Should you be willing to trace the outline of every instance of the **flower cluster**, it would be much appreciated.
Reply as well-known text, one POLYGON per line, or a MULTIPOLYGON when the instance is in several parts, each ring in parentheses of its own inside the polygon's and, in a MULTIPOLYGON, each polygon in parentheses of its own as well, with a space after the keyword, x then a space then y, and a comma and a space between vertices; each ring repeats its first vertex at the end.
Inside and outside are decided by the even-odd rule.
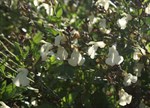
MULTIPOLYGON (((93 32, 93 31, 97 31, 101 33, 101 34, 105 34, 107 39, 103 38, 103 37, 98 40, 94 39, 96 38, 91 38, 86 40, 84 45, 85 49, 81 47, 79 38, 83 38, 82 37, 78 31, 74 30, 72 30, 72 32, 66 30, 65 32, 69 32, 67 35, 64 33, 65 28, 62 33, 58 33, 53 39, 55 40, 51 42, 45 41, 43 41, 47 39, 43 38, 39 43, 42 44, 39 50, 40 55, 42 63, 49 61, 49 57, 53 56, 54 57, 59 61, 63 61, 71 66, 76 67, 86 66, 84 64, 86 61, 85 57, 88 57, 94 61, 100 54, 99 53, 100 51, 104 51, 103 55, 104 61, 105 66, 101 66, 105 69, 109 69, 114 71, 113 68, 118 66, 120 68, 121 72, 120 76, 119 76, 122 82, 121 84, 119 83, 115 83, 121 85, 121 91, 120 88, 118 94, 120 99, 116 102, 118 102, 120 106, 125 106, 131 103, 133 98, 129 91, 129 94, 125 91, 127 87, 135 86, 142 75, 142 73, 146 64, 141 61, 147 62, 146 60, 144 61, 142 57, 145 56, 147 57, 146 54, 149 50, 149 46, 146 47, 146 48, 139 46, 134 47, 134 51, 131 55, 131 59, 129 60, 133 60, 128 64, 131 65, 135 62, 135 64, 131 71, 129 71, 124 66, 122 70, 122 65, 126 65, 127 63, 129 57, 123 55, 126 55, 119 51, 119 48, 117 51, 117 46, 121 39, 119 37, 115 44, 109 43, 110 39, 114 39, 110 36, 114 36, 114 31, 119 29, 120 30, 125 32, 121 33, 118 33, 120 37, 120 35, 124 34, 129 30, 127 29, 126 29, 130 23, 130 22, 135 21, 137 20, 134 15, 131 14, 133 13, 125 13, 121 11, 121 14, 119 13, 120 18, 115 19, 116 29, 109 27, 113 24, 111 22, 108 26, 107 24, 110 20, 105 15, 103 16, 99 14, 95 15, 95 13, 90 13, 90 15, 88 19, 86 27, 87 31, 91 36, 93 32), (102 48, 108 48, 109 45, 113 45, 109 47, 108 54, 105 53, 106 49, 103 50, 102 48), (95 30, 95 25, 100 27, 99 28, 95 30), (126 58, 128 59, 127 61, 126 58), (125 74, 123 73, 126 72, 125 74)), ((24 68, 21 68, 17 69, 17 75, 12 80, 14 84, 18 87, 23 86, 29 86, 30 82, 28 77, 27 77, 29 72, 28 69, 24 68)), ((53 3, 49 1, 45 0, 33 0, 34 8, 35 6, 38 12, 42 8, 46 9, 46 14, 51 17, 55 14, 54 11, 53 3)), ((114 8, 114 10, 109 9, 111 4, 112 5, 116 8, 118 7, 110 1, 112 0, 96 0, 94 6, 101 7, 103 8, 99 9, 104 11, 109 13, 107 14, 111 14, 113 11, 116 12, 114 8)), ((145 9, 145 11, 144 15, 147 17, 150 13, 150 2, 145 9)), ((1 106, 5 108, 9 108, 5 103, 0 101, 1 106)), ((137 31, 139 30, 140 31, 139 27, 138 30, 137 29, 132 33, 138 35, 137 31)), ((144 44, 148 44, 145 42, 145 38, 143 35, 142 40, 144 44)), ((36 101, 33 99, 32 104, 36 105, 36 101)), ((124 45, 124 48, 130 46, 128 45, 124 45)), ((131 36, 134 41, 135 36, 131 36)), ((126 41, 128 37, 125 37, 124 41, 126 41)), ((146 23, 144 22, 140 21, 138 22, 141 23, 146 23)), ((56 4, 58 2, 55 0, 54 0, 56 4)), ((76 21, 71 21, 72 23, 71 24, 75 22, 76 21)), ((23 29, 24 32, 28 32, 27 31, 23 29)), ((116 77, 117 75, 118 74, 114 75, 116 77)), ((131 8, 128 10, 132 10, 131 8)), ((136 43, 133 42, 135 45, 136 43)), ((99 77, 102 79, 104 78, 99 77)), ((107 78, 107 73, 106 76, 107 78)))
MULTIPOLYGON (((79 66, 83 65, 83 64, 85 61, 85 59, 78 50, 79 49, 73 46, 76 46, 78 43, 78 39, 73 39, 71 43, 71 50, 73 50, 70 56, 70 59, 69 57, 68 50, 67 52, 66 48, 62 45, 67 43, 67 39, 64 35, 62 36, 58 35, 60 36, 56 36, 55 38, 54 45, 53 45, 50 43, 46 42, 46 43, 42 45, 41 50, 40 49, 42 61, 45 61, 49 55, 53 55, 59 60, 64 61, 62 60, 67 60, 70 65, 73 66, 79 66), (52 50, 52 49, 54 46, 57 47, 57 51, 55 54, 52 50)), ((75 35, 77 32, 77 31, 73 31, 75 35)))

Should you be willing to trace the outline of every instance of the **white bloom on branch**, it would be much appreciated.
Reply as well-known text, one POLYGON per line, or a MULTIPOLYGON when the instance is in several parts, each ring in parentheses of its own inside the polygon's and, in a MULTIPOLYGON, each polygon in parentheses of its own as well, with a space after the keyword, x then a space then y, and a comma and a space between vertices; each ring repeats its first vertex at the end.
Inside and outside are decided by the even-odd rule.
POLYGON ((53 51, 50 50, 54 47, 53 46, 51 43, 46 42, 44 45, 43 44, 40 50, 40 54, 41 54, 42 61, 45 61, 46 60, 48 55, 54 55, 53 51))
POLYGON ((95 4, 96 6, 100 6, 99 5, 103 7, 104 7, 105 10, 108 10, 109 6, 110 0, 98 0, 95 4))
POLYGON ((142 56, 140 52, 139 51, 135 51, 133 54, 133 59, 136 60, 140 60, 141 55, 142 56))
POLYGON ((21 86, 25 86, 29 85, 29 79, 27 78, 28 72, 29 71, 25 68, 20 68, 16 70, 18 71, 16 72, 19 72, 17 76, 13 79, 13 83, 17 86, 20 87, 21 86))
POLYGON ((55 43, 54 41, 55 45, 55 46, 59 46, 61 42, 62 38, 62 36, 56 36, 55 39, 55 43))
POLYGON ((132 17, 130 14, 126 14, 126 16, 121 18, 122 19, 118 19, 117 22, 117 24, 121 29, 125 29, 127 25, 128 21, 129 21, 133 18, 132 17))
POLYGON ((136 47, 134 52, 133 55, 133 59, 139 61, 137 60, 141 60, 139 59, 143 56, 141 55, 146 55, 146 51, 142 48, 139 46, 137 47, 136 47))
POLYGON ((132 99, 132 95, 129 95, 126 91, 125 93, 124 89, 121 89, 119 92, 119 99, 120 97, 119 101, 119 105, 123 106, 127 106, 126 105, 131 103, 132 99))
POLYGON ((123 84, 126 86, 130 86, 132 83, 136 83, 138 78, 136 77, 138 76, 135 76, 130 73, 129 73, 125 75, 123 84))
POLYGON ((99 17, 95 17, 93 14, 90 16, 89 17, 88 30, 90 33, 92 31, 93 27, 93 25, 97 23, 100 19, 99 17))
POLYGON ((55 43, 54 41, 55 44, 53 45, 58 46, 62 43, 64 43, 68 40, 64 37, 66 36, 59 36, 61 35, 55 37, 55 43))
POLYGON ((0 101, 0 108, 11 108, 4 103, 5 102, 0 101))
POLYGON ((79 65, 79 66, 83 65, 84 61, 85 63, 85 58, 83 57, 82 56, 77 49, 74 49, 71 55, 71 57, 68 61, 68 62, 70 65, 75 66, 79 65))
POLYGON ((96 17, 92 14, 93 15, 89 16, 90 23, 93 24, 97 23, 100 19, 99 17, 96 17))
POLYGON ((88 48, 88 54, 92 60, 93 58, 94 60, 96 53, 96 52, 99 46, 99 48, 104 48, 106 44, 102 41, 99 41, 97 42, 92 41, 88 43, 88 45, 92 45, 92 46, 88 48))
POLYGON ((46 14, 52 16, 53 14, 53 9, 52 5, 50 5, 46 3, 43 3, 37 7, 38 12, 42 7, 46 10, 46 14))
POLYGON ((118 19, 117 23, 118 25, 121 29, 125 29, 127 24, 127 22, 126 18, 122 17, 124 18, 118 19))
POLYGON ((113 46, 109 48, 108 58, 105 60, 106 64, 111 65, 109 66, 119 65, 123 62, 124 58, 123 57, 119 55, 118 51, 116 49, 116 45, 113 45, 113 46))
POLYGON ((44 0, 34 0, 33 3, 36 7, 37 5, 38 7, 39 3, 42 3, 46 1, 44 0))
POLYGON ((57 50, 57 52, 56 56, 57 56, 59 60, 66 60, 68 58, 68 54, 65 48, 61 46, 59 46, 57 50))
POLYGON ((150 14, 150 2, 146 8, 145 7, 145 12, 146 14, 150 14))
POLYGON ((101 32, 105 33, 106 34, 110 34, 111 30, 112 29, 107 29, 106 26, 106 19, 101 19, 99 23, 101 32))

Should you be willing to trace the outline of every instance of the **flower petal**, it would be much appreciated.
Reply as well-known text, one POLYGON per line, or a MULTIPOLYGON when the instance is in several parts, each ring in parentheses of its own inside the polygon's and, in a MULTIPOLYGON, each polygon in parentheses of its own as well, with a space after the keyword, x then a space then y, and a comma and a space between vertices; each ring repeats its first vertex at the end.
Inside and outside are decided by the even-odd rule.
POLYGON ((13 79, 13 83, 17 86, 18 86, 18 87, 22 85, 23 86, 25 86, 29 85, 29 79, 27 79, 28 70, 24 68, 19 68, 17 71, 19 72, 17 76, 15 76, 17 77, 13 79))
POLYGON ((98 41, 100 42, 96 42, 96 45, 101 48, 104 48, 106 44, 102 41, 98 41))
POLYGON ((126 102, 123 100, 119 100, 119 105, 124 106, 126 105, 126 102))
POLYGON ((114 59, 115 63, 115 64, 119 65, 123 62, 124 58, 121 56, 115 56, 115 61, 114 59))
POLYGON ((85 60, 84 56, 83 58, 82 56, 78 62, 79 67, 80 66, 84 64, 85 60))
POLYGON ((56 35, 55 40, 54 44, 55 42, 55 46, 59 46, 62 39, 62 36, 57 36, 56 35))
POLYGON ((88 51, 88 55, 92 58, 90 59, 94 59, 96 54, 96 49, 97 51, 98 46, 92 45, 93 46, 89 47, 88 51))
POLYGON ((137 76, 132 76, 132 80, 131 78, 132 82, 132 83, 136 83, 138 79, 137 76))
POLYGON ((10 108, 10 107, 6 105, 3 101, 0 101, 0 108, 10 108))
POLYGON ((85 57, 84 59, 80 53, 79 53, 77 49, 74 49, 71 55, 71 57, 68 61, 69 64, 73 66, 75 66, 79 65, 79 66, 83 64, 85 61, 85 57))
POLYGON ((126 103, 129 104, 131 103, 132 99, 132 95, 128 95, 126 98, 126 103))
POLYGON ((122 18, 117 20, 117 24, 121 29, 125 29, 127 24, 127 22, 126 17, 124 17, 122 18))
POLYGON ((68 54, 65 48, 61 46, 59 46, 57 50, 57 57, 61 60, 66 60, 68 58, 68 54))
POLYGON ((111 66, 114 66, 115 64, 112 58, 107 58, 105 61, 105 63, 111 66))

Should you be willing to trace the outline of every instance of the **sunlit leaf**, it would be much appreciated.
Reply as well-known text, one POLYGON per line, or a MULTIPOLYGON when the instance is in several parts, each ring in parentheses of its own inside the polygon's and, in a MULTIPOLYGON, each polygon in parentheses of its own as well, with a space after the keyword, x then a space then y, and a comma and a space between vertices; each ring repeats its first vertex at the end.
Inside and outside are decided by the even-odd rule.
POLYGON ((35 42, 37 44, 41 41, 43 36, 41 32, 38 32, 38 34, 37 32, 33 38, 33 42, 35 42))
POLYGON ((56 15, 57 17, 61 17, 63 13, 63 11, 61 7, 57 12, 56 15))

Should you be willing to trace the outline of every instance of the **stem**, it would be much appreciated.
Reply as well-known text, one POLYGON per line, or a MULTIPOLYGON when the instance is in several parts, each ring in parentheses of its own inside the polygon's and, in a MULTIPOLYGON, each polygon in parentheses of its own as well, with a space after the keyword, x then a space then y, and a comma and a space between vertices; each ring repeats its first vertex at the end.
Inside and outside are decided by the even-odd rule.
MULTIPOLYGON (((7 61, 5 64, 4 62, 4 66, 5 66, 16 73, 18 72, 9 66, 8 65, 7 61)), ((0 60, 2 60, 1 57, 0 60)), ((1 62, 0 61, 0 63, 1 63, 1 62)))
POLYGON ((6 51, 14 57, 17 58, 15 55, 16 54, 14 54, 10 51, 9 50, 4 44, 1 40, 0 42, 2 46, 3 46, 6 51))
POLYGON ((13 46, 15 45, 10 41, 2 34, 0 36, 1 37, 5 40, 10 44, 13 46))

